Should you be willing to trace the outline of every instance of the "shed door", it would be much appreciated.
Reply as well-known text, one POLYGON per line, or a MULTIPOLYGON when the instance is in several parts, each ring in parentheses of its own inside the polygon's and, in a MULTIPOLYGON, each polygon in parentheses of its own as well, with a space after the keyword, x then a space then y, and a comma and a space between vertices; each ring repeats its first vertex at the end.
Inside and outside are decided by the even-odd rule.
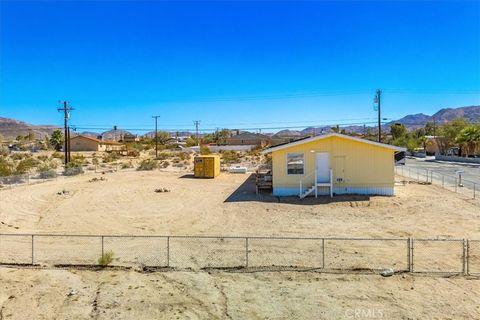
POLYGON ((316 162, 317 178, 317 182, 322 183, 324 183, 329 182, 330 178, 330 173, 329 154, 327 153, 316 153, 316 162))
POLYGON ((214 177, 214 158, 210 157, 206 157, 208 158, 204 158, 204 176, 207 177, 214 177))

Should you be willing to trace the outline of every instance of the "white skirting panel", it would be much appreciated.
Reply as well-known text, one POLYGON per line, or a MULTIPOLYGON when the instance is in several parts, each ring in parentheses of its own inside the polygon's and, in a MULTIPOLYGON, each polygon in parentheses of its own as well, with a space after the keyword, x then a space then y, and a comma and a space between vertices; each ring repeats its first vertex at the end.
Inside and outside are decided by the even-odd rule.
MULTIPOLYGON (((394 195, 394 187, 334 187, 333 190, 334 195, 347 194, 375 195, 390 196, 394 195)), ((273 187, 273 196, 299 196, 299 188, 291 187, 273 187)), ((329 187, 318 187, 318 195, 329 195, 329 187)))

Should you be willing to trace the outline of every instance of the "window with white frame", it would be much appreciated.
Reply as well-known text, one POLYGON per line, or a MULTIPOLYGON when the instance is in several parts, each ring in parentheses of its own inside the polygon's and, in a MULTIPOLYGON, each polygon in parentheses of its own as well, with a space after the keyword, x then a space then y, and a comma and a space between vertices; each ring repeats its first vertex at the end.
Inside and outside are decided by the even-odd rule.
POLYGON ((302 153, 288 153, 287 156, 287 174, 304 174, 304 154, 302 153))

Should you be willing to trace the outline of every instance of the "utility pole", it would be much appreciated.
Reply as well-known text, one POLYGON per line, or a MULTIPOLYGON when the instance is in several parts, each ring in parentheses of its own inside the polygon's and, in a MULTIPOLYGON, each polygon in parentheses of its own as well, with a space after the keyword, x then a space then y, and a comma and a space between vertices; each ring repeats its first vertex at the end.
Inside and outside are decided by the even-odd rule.
POLYGON ((156 115, 151 117, 155 119, 155 157, 158 158, 158 118, 161 116, 156 115))
POLYGON ((436 137, 436 120, 434 115, 433 117, 433 136, 435 140, 436 137))
POLYGON ((70 111, 75 110, 69 106, 67 101, 63 101, 63 107, 61 108, 57 108, 57 111, 63 111, 64 113, 64 138, 65 136, 64 143, 64 155, 65 165, 67 165, 70 160, 70 130, 68 124, 68 120, 70 116, 70 111))
POLYGON ((200 146, 199 135, 199 126, 200 122, 199 120, 195 120, 194 123, 194 124, 196 128, 196 134, 197 146, 200 146))
POLYGON ((381 142, 381 90, 377 88, 376 93, 374 100, 374 104, 375 103, 378 105, 376 106, 378 113, 378 142, 381 142))

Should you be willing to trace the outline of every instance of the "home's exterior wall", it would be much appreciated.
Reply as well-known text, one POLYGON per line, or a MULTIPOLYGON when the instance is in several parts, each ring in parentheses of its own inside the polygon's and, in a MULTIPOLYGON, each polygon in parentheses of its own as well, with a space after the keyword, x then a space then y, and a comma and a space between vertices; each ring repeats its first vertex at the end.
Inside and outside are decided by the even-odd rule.
POLYGON ((93 140, 81 137, 75 137, 71 139, 70 140, 70 145, 71 151, 100 151, 99 148, 99 143, 93 140))
POLYGON ((120 144, 101 144, 100 149, 103 149, 100 151, 120 151, 124 150, 124 145, 120 144))
POLYGON ((298 195, 300 179, 306 189, 314 184, 316 155, 317 152, 329 152, 330 166, 333 171, 334 193, 341 193, 380 194, 389 195, 393 194, 394 178, 394 151, 392 150, 369 144, 333 136, 329 138, 310 142, 272 152, 273 190, 273 195, 298 195), (305 169, 303 175, 288 175, 286 165, 287 153, 300 152, 304 153, 305 169), (344 157, 344 164, 345 172, 343 176, 343 182, 336 182, 341 175, 336 169, 337 162, 335 157, 344 157))

